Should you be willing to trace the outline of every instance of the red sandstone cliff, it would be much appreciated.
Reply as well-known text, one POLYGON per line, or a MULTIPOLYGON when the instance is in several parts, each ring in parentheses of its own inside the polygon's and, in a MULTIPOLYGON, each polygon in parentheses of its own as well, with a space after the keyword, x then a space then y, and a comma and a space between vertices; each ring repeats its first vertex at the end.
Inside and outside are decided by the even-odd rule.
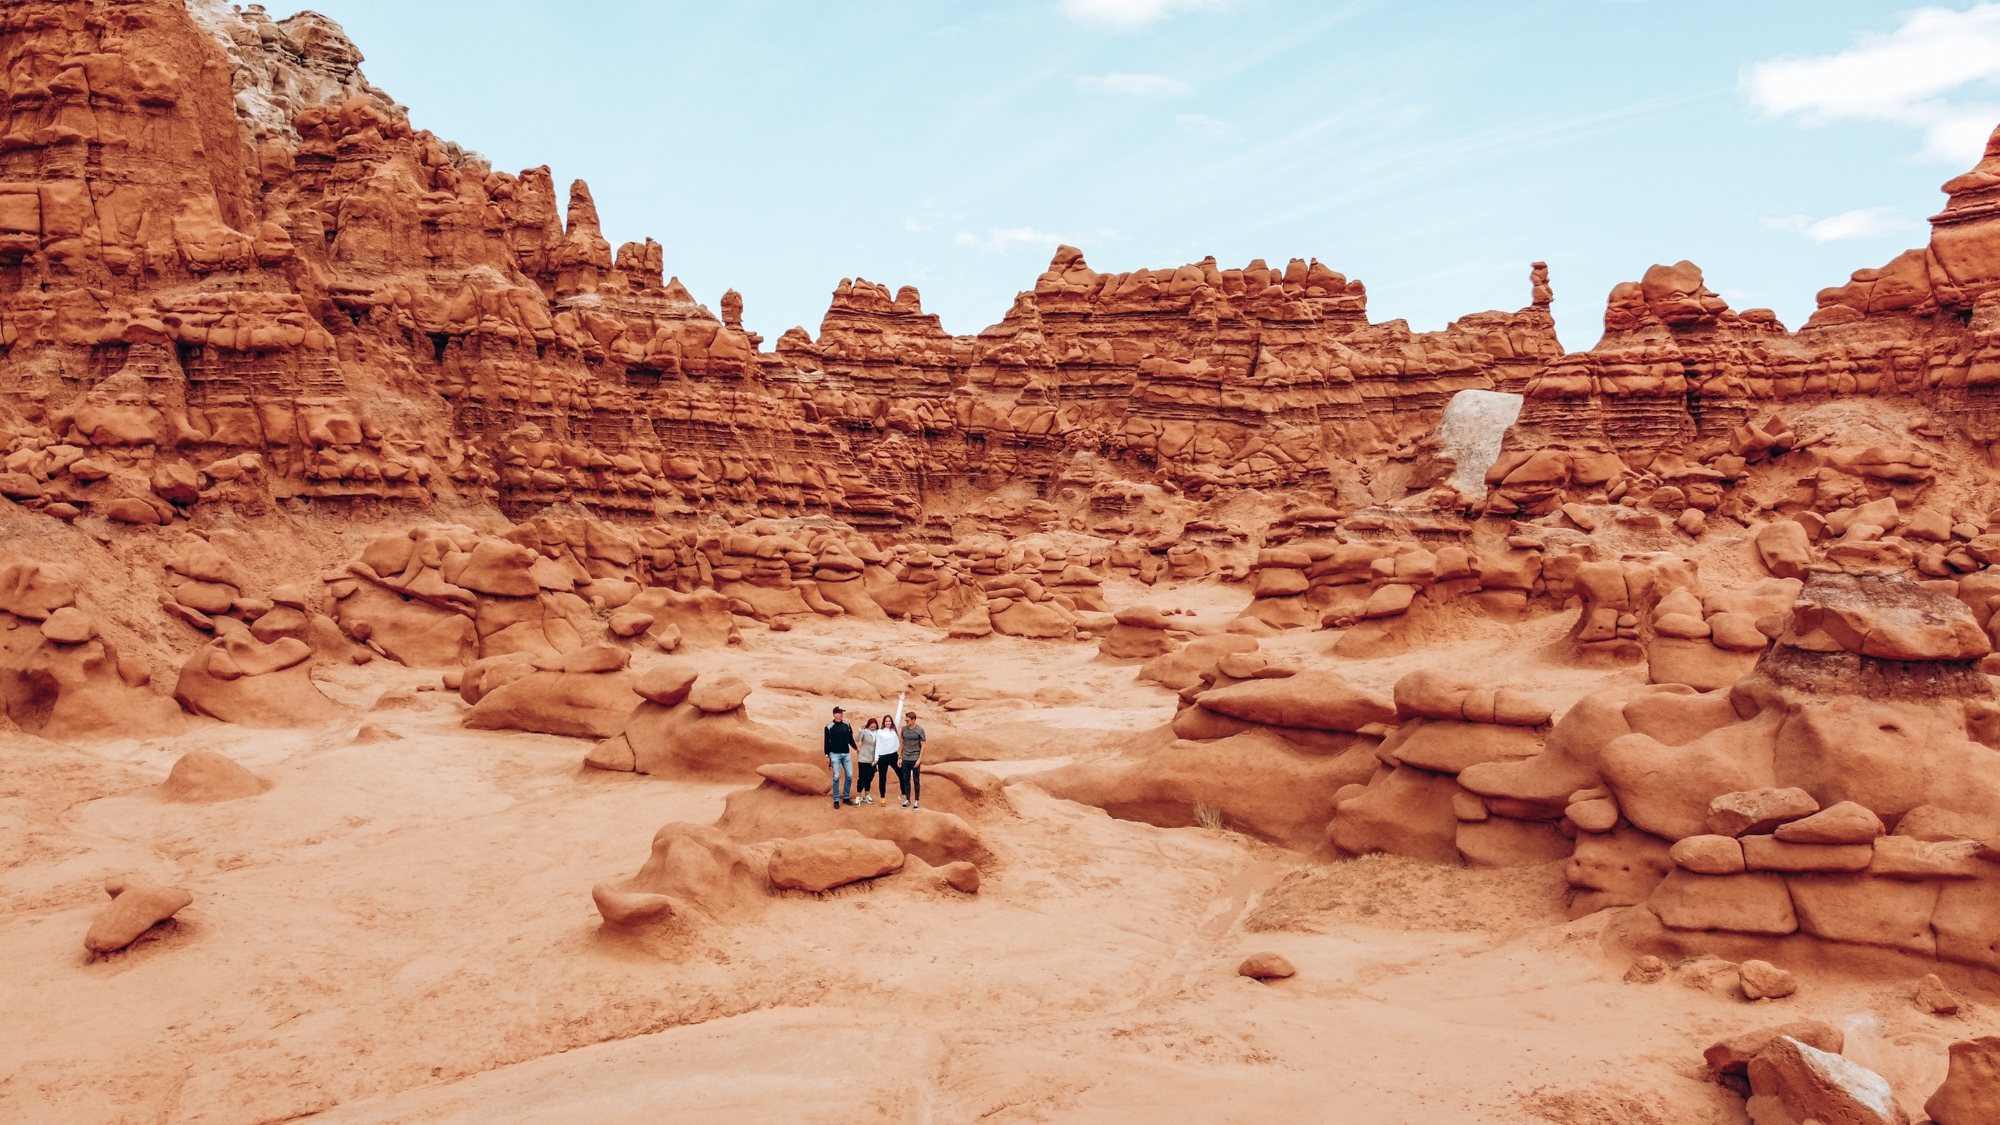
POLYGON ((2000 156, 1954 181, 1932 245, 1821 294, 1821 312, 1793 334, 1766 311, 1731 312, 1690 263, 1656 267, 1611 294, 1604 339, 1588 353, 1560 354, 1538 265, 1529 308, 1470 316, 1435 334, 1367 322, 1364 286, 1314 261, 1099 274, 1067 246, 999 323, 972 337, 950 337, 911 289, 843 279, 815 339, 794 328, 764 351, 732 291, 718 316, 665 276, 658 243, 608 244, 582 181, 563 198, 548 168, 495 173, 478 156, 420 130, 359 72, 360 53, 330 20, 309 12, 282 21, 200 0, 11 5, 0 31, 11 79, 0 192, 0 427, 9 436, 0 492, 28 503, 99 508, 120 518, 170 520, 205 501, 252 509, 291 497, 494 501, 516 514, 561 500, 652 519, 726 505, 773 514, 826 512, 875 528, 908 527, 922 511, 967 509, 1003 480, 1089 491, 1113 511, 1131 481, 1158 481, 1202 495, 1229 488, 1298 489, 1343 511, 1378 502, 1539 514, 1598 491, 1673 486, 1723 510, 1741 466, 1778 439, 1748 425, 1777 407, 1888 393, 1923 398, 1940 427, 1982 443, 2000 435, 1984 399, 1996 373, 1981 303, 2000 281, 2000 156), (1453 392, 1511 390, 1529 397, 1484 498, 1425 488, 1443 477, 1408 465, 1453 392))

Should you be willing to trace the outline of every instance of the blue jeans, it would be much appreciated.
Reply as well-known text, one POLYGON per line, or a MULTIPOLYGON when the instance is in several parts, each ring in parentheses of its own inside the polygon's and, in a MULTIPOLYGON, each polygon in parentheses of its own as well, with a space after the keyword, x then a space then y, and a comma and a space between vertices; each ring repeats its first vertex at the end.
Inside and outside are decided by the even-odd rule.
POLYGON ((834 753, 828 755, 829 763, 833 774, 832 795, 837 802, 851 799, 854 779, 850 753, 834 753))

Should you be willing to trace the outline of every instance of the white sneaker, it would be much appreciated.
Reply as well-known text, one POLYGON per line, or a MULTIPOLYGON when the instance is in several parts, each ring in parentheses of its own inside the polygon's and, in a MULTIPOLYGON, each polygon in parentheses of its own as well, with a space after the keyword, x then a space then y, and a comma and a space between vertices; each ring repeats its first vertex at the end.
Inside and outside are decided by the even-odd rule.
POLYGON ((920 801, 912 804, 911 808, 919 809, 921 808, 920 801))
POLYGON ((901 807, 906 808, 910 807, 909 801, 906 799, 902 802, 901 807))

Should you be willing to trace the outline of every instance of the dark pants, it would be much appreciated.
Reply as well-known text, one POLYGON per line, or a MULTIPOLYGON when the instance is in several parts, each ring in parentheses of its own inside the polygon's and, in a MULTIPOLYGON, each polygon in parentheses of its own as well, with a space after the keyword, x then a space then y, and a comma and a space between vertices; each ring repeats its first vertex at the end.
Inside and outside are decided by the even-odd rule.
MULTIPOLYGON (((858 767, 858 783, 856 792, 858 796, 865 796, 874 781, 878 768, 874 762, 863 760, 858 767)), ((886 781, 883 786, 886 790, 886 781)))
POLYGON ((899 757, 895 766, 901 795, 906 801, 920 801, 920 763, 914 762, 904 763, 899 757))
POLYGON ((888 780, 892 773, 895 759, 891 758, 877 763, 875 768, 878 779, 880 797, 886 801, 888 780))

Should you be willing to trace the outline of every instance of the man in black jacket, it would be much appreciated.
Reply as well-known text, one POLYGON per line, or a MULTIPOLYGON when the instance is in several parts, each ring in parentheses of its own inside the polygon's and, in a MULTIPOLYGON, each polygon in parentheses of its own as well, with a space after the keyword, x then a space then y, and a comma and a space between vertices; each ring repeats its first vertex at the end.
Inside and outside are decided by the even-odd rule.
POLYGON ((836 809, 854 804, 852 796, 853 774, 852 754, 858 745, 852 727, 844 720, 844 707, 834 706, 832 721, 827 724, 823 732, 824 748, 833 775, 832 792, 833 804, 836 809))

